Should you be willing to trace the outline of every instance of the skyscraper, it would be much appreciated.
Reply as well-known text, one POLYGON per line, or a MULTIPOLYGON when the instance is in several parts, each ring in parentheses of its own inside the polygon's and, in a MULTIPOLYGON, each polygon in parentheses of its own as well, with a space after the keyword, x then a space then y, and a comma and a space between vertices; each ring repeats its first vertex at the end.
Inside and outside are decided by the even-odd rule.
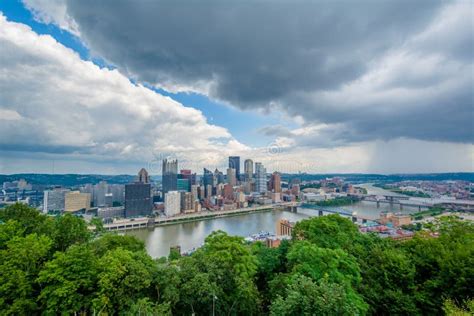
POLYGON ((237 180, 240 181, 240 156, 230 156, 229 159, 229 168, 235 169, 236 177, 237 180))
POLYGON ((277 193, 281 193, 281 177, 279 173, 277 172, 273 172, 272 176, 271 174, 270 185, 270 190, 273 192, 277 193))
POLYGON ((260 193, 266 193, 267 191, 266 172, 266 170, 262 163, 258 162, 255 163, 256 177, 256 191, 260 193))
POLYGON ((139 171, 138 176, 138 182, 143 183, 149 183, 149 176, 147 170, 143 168, 139 171))
POLYGON ((204 168, 203 177, 203 184, 205 191, 205 196, 207 197, 212 195, 213 180, 214 176, 212 172, 213 171, 207 170, 209 169, 204 168), (210 186, 210 190, 209 192, 209 188, 210 186))
POLYGON ((231 186, 235 186, 236 184, 236 170, 232 168, 228 168, 227 171, 227 183, 231 185, 231 186))
POLYGON ((170 191, 174 191, 177 190, 177 179, 178 161, 176 160, 172 160, 168 161, 167 159, 164 159, 162 165, 162 190, 164 194, 170 191))
POLYGON ((149 181, 148 174, 143 168, 139 173, 138 178, 136 178, 140 181, 125 185, 125 216, 128 217, 145 216, 151 214, 153 204, 151 196, 151 184, 144 181, 149 181))
POLYGON ((247 182, 250 181, 253 177, 253 171, 254 173, 253 166, 253 161, 250 159, 246 159, 244 163, 244 167, 245 179, 247 182))

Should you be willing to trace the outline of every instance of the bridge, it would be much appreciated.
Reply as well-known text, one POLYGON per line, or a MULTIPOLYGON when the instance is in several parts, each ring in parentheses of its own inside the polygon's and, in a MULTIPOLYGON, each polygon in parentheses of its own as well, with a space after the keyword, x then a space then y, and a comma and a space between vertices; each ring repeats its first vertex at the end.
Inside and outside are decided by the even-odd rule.
POLYGON ((366 216, 360 215, 356 214, 358 213, 342 209, 329 209, 320 207, 313 205, 308 205, 308 207, 305 207, 305 203, 300 203, 299 207, 300 206, 311 209, 318 211, 318 216, 323 216, 326 214, 324 213, 336 214, 347 217, 350 217, 351 219, 354 223, 359 221, 363 223, 364 224, 370 221, 376 222, 378 220, 376 219, 370 218, 366 216))

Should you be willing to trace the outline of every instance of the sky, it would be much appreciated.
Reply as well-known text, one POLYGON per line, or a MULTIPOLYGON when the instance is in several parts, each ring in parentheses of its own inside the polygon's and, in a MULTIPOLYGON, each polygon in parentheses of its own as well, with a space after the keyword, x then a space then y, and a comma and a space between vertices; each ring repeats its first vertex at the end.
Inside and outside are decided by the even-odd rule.
POLYGON ((153 174, 160 174, 162 158, 177 158, 181 169, 226 168, 228 155, 236 155, 262 162, 269 171, 323 173, 384 173, 474 172, 474 2, 470 1, 250 1, 131 1, 8 0, 0 2, 0 173, 70 173, 133 174, 143 166, 153 174))

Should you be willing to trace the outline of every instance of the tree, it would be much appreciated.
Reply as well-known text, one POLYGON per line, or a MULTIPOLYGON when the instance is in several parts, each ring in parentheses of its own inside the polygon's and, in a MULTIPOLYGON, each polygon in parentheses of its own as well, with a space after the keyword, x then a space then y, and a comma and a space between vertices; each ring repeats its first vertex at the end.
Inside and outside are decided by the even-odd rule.
POLYGON ((288 254, 288 263, 292 273, 298 273, 310 277, 316 281, 326 276, 330 282, 345 284, 352 286, 356 286, 361 282, 360 269, 354 257, 351 256, 341 249, 334 249, 322 248, 307 241, 299 241, 292 245, 288 254))
POLYGON ((307 219, 297 222, 293 230, 293 239, 303 239, 315 244, 320 247, 333 249, 340 248, 347 250, 353 247, 354 242, 359 238, 360 234, 356 226, 351 221, 336 214, 307 219))
POLYGON ((48 262, 40 273, 37 282, 41 285, 42 289, 39 299, 42 303, 42 311, 53 314, 59 312, 64 314, 87 313, 91 308, 92 300, 97 289, 97 277, 98 271, 97 260, 90 246, 86 244, 84 245, 74 245, 68 248, 66 252, 56 252, 54 259, 48 262))
POLYGON ((36 297, 38 293, 37 286, 35 280, 42 266, 48 255, 52 242, 48 237, 35 234, 30 234, 25 237, 15 236, 6 243, 6 248, 0 251, 0 309, 5 315, 14 314, 31 314, 37 311, 36 297))
POLYGON ((110 313, 121 313, 127 310, 138 300, 145 297, 149 293, 153 272, 155 265, 152 259, 145 252, 133 252, 121 248, 117 248, 106 253, 98 262, 98 287, 93 304, 94 311, 99 313, 103 312, 110 313))
POLYGON ((80 218, 68 213, 67 213, 62 216, 57 217, 54 224, 54 230, 52 235, 56 249, 62 251, 66 250, 70 245, 84 243, 90 240, 91 236, 91 232, 89 231, 85 222, 82 218, 80 218))
MULTIPOLYGON (((254 281, 257 268, 257 262, 256 258, 250 251, 249 247, 244 244, 244 240, 240 237, 230 236, 221 231, 217 231, 208 236, 205 241, 204 246, 196 251, 191 257, 195 260, 193 269, 200 273, 199 277, 202 281, 208 279, 206 287, 213 292, 207 293, 207 297, 211 299, 217 297, 214 301, 216 314, 237 315, 243 314, 252 315, 258 313, 259 303, 259 296, 254 281)), ((195 285, 194 290, 198 291, 199 282, 194 280, 195 285)), ((209 305, 204 313, 210 313, 209 305)), ((181 262, 188 264, 187 259, 181 262)))
POLYGON ((386 315, 390 314, 405 315, 415 315, 419 313, 415 304, 415 284, 414 280, 415 274, 415 267, 405 252, 400 249, 393 247, 386 247, 377 245, 368 251, 365 259, 359 261, 364 278, 359 288, 359 291, 370 306, 369 310, 371 314, 378 315, 386 315))
POLYGON ((145 252, 145 246, 144 242, 137 239, 136 237, 128 235, 119 235, 112 233, 107 233, 102 235, 98 238, 92 242, 92 247, 96 255, 100 257, 104 255, 109 251, 120 248, 134 252, 145 252))
POLYGON ((52 220, 46 216, 42 214, 37 210, 25 204, 19 203, 15 203, 4 208, 0 210, 0 220, 6 222, 9 220, 14 220, 18 222, 24 229, 24 235, 33 233, 44 234, 48 234, 52 229, 52 220))
POLYGON ((278 316, 291 315, 365 315, 368 306, 360 299, 347 294, 347 289, 342 285, 330 282, 326 277, 316 281, 302 275, 296 274, 290 280, 284 296, 278 295, 276 299, 272 302, 270 309, 272 315, 278 316))

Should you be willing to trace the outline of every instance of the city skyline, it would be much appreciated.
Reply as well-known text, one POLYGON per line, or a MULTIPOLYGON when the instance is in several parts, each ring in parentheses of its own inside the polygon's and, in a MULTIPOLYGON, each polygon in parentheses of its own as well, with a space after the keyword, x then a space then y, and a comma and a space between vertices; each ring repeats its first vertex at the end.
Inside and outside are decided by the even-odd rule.
POLYGON ((319 11, 320 3, 304 2, 297 6, 256 1, 254 8, 237 3, 228 4, 233 10, 210 1, 194 8, 193 19, 183 5, 171 5, 167 1, 137 3, 132 9, 124 2, 106 6, 93 2, 14 0, 0 3, 0 69, 5 75, 0 78, 0 174, 25 173, 135 174, 143 166, 153 175, 160 175, 162 158, 178 159, 185 169, 199 171, 206 167, 226 172, 231 155, 263 163, 267 171, 321 173, 417 173, 474 171, 473 30, 473 4, 463 1, 375 4, 329 4, 319 11), (93 23, 98 16, 102 22, 98 25, 93 23), (223 27, 210 28, 209 23, 223 27))

